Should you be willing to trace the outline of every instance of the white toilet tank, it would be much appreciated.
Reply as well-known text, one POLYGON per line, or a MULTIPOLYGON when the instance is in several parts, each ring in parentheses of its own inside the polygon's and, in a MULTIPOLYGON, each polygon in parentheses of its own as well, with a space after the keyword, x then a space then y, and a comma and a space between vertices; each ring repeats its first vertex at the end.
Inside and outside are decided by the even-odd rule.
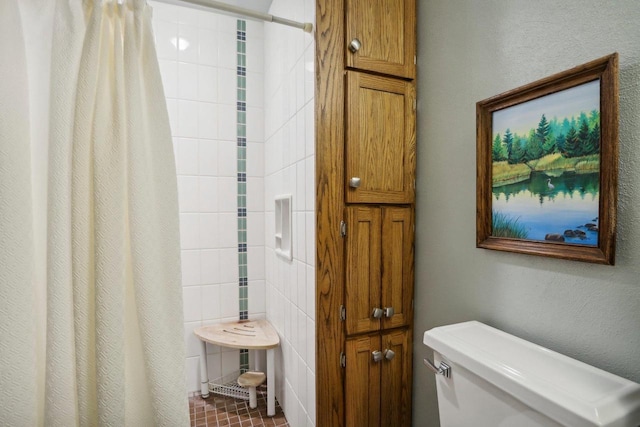
POLYGON ((570 426, 574 427, 593 426, 640 427, 640 384, 625 379, 475 321, 433 328, 424 334, 424 344, 434 350, 434 366, 441 368, 443 360, 450 368, 448 378, 444 375, 436 375, 440 420, 443 427, 459 426, 514 427, 545 426, 570 426))

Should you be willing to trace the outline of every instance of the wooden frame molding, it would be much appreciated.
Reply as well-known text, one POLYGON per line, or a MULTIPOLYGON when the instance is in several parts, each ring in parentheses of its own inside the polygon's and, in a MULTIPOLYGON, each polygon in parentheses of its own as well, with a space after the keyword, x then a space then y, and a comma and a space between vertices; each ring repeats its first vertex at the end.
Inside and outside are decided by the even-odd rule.
POLYGON ((344 286, 344 250, 340 229, 344 206, 344 53, 344 0, 316 0, 316 68, 315 103, 316 221, 316 422, 317 426, 339 426, 344 424, 344 373, 340 365, 340 355, 344 338, 344 329, 340 319, 340 306, 343 302, 344 286))

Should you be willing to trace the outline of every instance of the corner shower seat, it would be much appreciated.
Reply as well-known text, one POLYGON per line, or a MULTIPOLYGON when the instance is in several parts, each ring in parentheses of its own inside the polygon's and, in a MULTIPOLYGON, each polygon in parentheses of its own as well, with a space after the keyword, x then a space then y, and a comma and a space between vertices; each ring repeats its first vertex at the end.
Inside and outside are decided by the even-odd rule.
POLYGON ((279 345, 279 336, 271 324, 265 319, 250 321, 246 320, 222 323, 196 328, 193 333, 201 340, 200 355, 201 389, 202 396, 206 398, 209 394, 209 382, 207 368, 206 343, 232 348, 254 350, 266 350, 267 358, 267 416, 275 416, 275 385, 274 362, 274 351, 279 345))

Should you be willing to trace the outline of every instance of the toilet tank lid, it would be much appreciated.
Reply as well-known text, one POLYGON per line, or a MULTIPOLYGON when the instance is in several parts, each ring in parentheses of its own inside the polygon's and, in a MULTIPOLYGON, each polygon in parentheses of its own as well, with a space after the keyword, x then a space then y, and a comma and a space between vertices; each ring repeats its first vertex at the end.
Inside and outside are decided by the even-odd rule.
POLYGON ((423 343, 442 355, 443 359, 453 363, 451 376, 455 375, 455 365, 465 368, 534 409, 565 425, 602 426, 640 426, 640 384, 633 382, 476 321, 462 323, 438 327, 425 332, 423 343))

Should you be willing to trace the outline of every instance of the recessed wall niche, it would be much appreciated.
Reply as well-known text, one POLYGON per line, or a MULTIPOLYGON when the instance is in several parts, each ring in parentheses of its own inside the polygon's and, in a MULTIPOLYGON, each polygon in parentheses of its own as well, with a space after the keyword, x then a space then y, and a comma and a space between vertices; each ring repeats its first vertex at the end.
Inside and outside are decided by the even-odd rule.
POLYGON ((281 195, 275 197, 275 251, 277 255, 288 260, 292 260, 292 231, 291 221, 292 215, 291 211, 292 207, 291 201, 292 197, 291 194, 281 195))

